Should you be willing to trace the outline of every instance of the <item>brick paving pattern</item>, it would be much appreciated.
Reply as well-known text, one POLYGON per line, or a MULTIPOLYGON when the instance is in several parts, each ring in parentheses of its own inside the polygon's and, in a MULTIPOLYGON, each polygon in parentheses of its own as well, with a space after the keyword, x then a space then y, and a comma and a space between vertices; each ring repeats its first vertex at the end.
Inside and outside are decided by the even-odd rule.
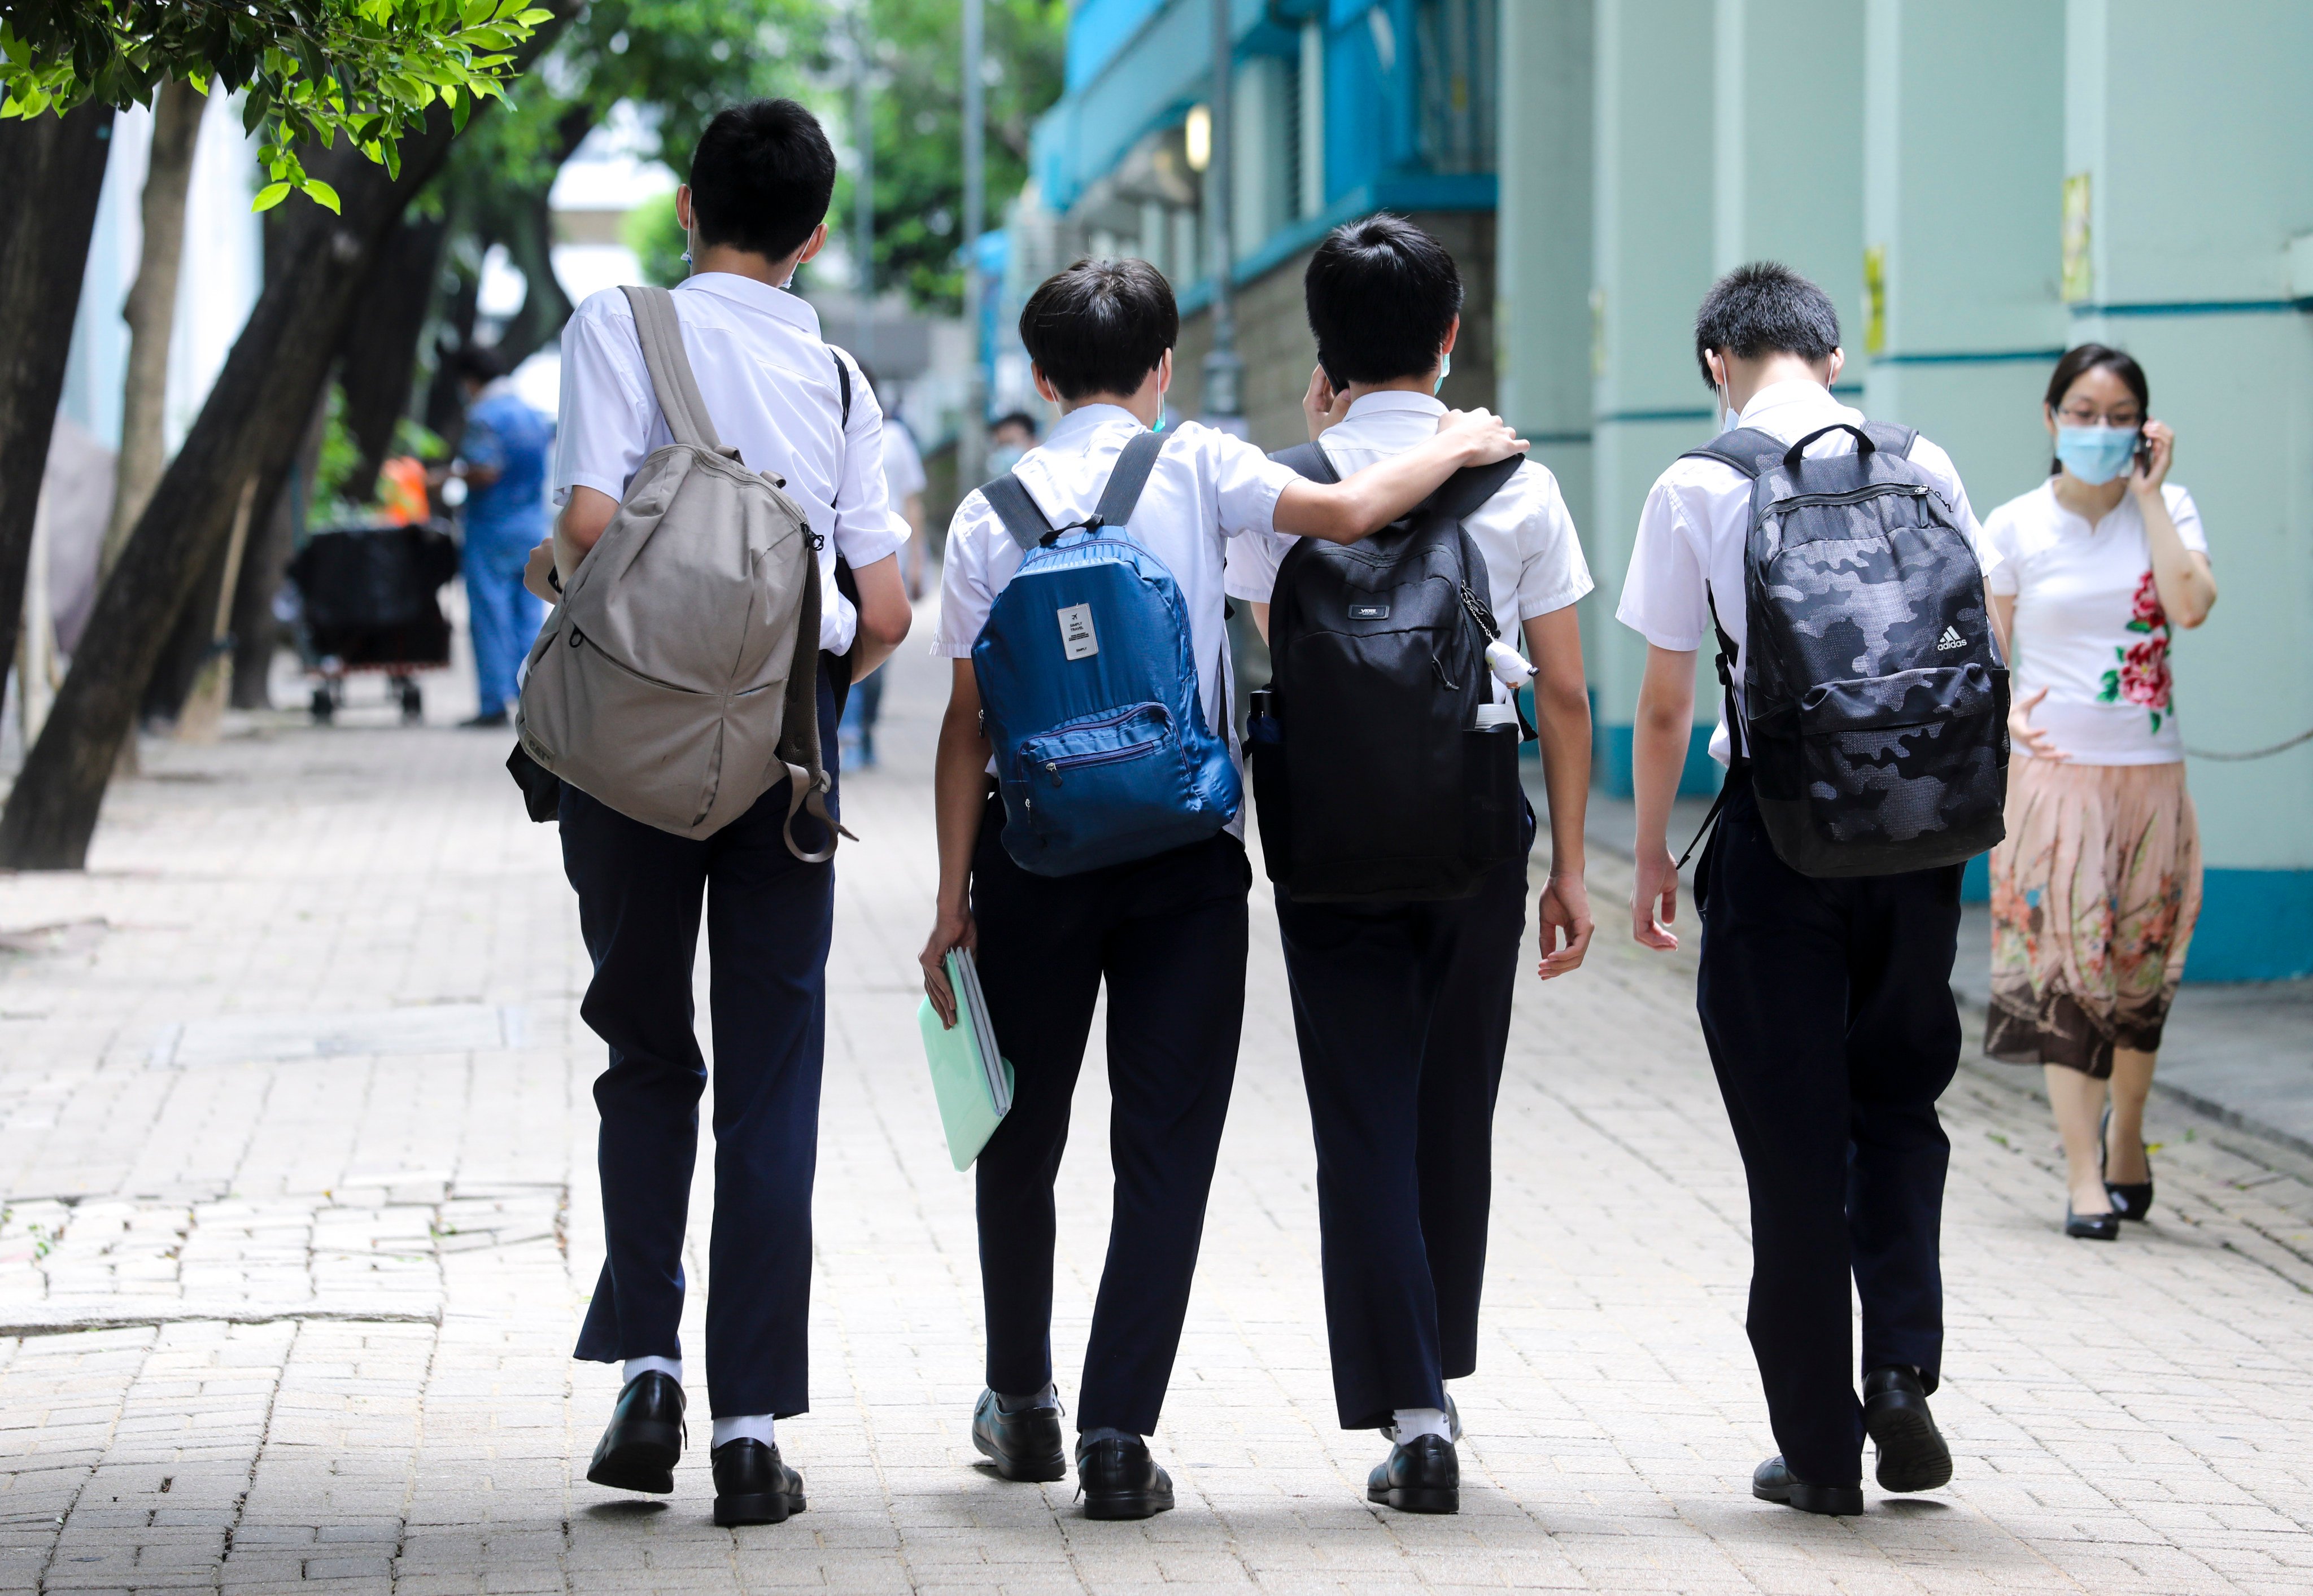
MULTIPOLYGON (((1748 1255, 1740 1172, 1693 1023, 1691 951, 1657 962, 1608 934, 1581 975, 1522 992, 1499 1110, 1495 1219, 1481 1372, 1460 1385, 1465 1506, 1458 1518, 1400 1517, 1362 1501, 1380 1438, 1334 1428, 1319 1305, 1313 1163, 1271 916, 1257 893, 1249 1023, 1195 1298, 1157 1451, 1180 1486, 1179 1510, 1142 1525, 1086 1522, 1066 1485, 1009 1486, 977 1467, 968 1431, 981 1360, 970 1183, 949 1168, 915 1039, 915 966, 933 875, 927 776, 940 672, 912 647, 887 698, 884 768, 847 782, 846 815, 864 840, 841 855, 818 1196, 813 1414, 780 1425, 812 1506, 783 1527, 716 1530, 703 1447, 686 1457, 671 1501, 618 1497, 582 1479, 617 1374, 566 1356, 602 1254, 587 1087, 601 1052, 575 1013, 586 968, 552 829, 523 821, 496 739, 444 730, 261 725, 212 749, 160 748, 111 800, 88 874, 0 881, 0 1591, 605 1592, 1529 1589, 1624 1592, 2303 1592, 2313 1567, 2313 1163, 2156 1101, 2160 1208, 2117 1246, 2066 1241, 2054 1141, 2025 1073, 1967 1067, 1945 1101, 1955 1151, 1946 1233, 1950 1348, 1938 1412, 1959 1460, 1953 1487, 1834 1522, 1751 1501, 1747 1472, 1772 1448, 1741 1325, 1748 1255)), ((1105 1237, 1104 1092, 1088 1067, 1064 1182, 1055 1356, 1070 1395, 1105 1237)), ((1627 894, 1627 867, 1604 858, 1591 871, 1602 907, 1627 894)), ((690 1277, 706 1285, 704 1161, 690 1277)))

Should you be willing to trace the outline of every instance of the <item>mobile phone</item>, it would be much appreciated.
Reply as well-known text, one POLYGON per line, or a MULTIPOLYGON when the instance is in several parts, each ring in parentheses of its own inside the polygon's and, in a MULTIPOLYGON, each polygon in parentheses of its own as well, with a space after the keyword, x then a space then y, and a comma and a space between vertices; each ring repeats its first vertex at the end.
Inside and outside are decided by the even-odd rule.
POLYGON ((2149 476, 2152 464, 2152 452, 2150 439, 2140 429, 2139 445, 2134 455, 2135 465, 2149 476))

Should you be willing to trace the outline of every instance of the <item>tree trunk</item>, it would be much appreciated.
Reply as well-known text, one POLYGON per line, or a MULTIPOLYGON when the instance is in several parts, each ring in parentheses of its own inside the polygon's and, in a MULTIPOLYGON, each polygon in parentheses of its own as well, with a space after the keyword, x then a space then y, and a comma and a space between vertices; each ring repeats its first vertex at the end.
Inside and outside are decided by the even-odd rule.
POLYGON ((373 292, 365 296, 364 312, 348 328, 338 376, 345 395, 344 423, 363 452, 347 495, 362 504, 370 499, 384 460, 391 454, 400 421, 412 412, 413 389, 418 350, 435 293, 449 229, 446 218, 404 218, 382 249, 373 292))
POLYGON ((111 109, 91 104, 66 115, 0 121, 0 171, 7 171, 7 225, 0 230, 0 664, 15 658, 23 603, 26 565, 95 218, 113 119, 111 109))
POLYGON ((142 236, 139 269, 122 312, 131 332, 112 508, 101 547, 100 574, 109 572, 161 477, 164 462, 164 417, 170 351, 175 317, 189 180, 206 98, 182 79, 173 79, 163 84, 154 102, 149 162, 142 197, 142 236))
MULTIPOLYGON (((255 475, 260 503, 277 494, 385 237, 409 204, 440 169, 453 137, 453 119, 438 103, 402 145, 398 180, 341 143, 308 163, 341 197, 340 217, 314 207, 286 241, 280 270, 273 272, 201 410, 99 594, 78 652, 42 736, 31 750, 0 820, 0 867, 81 869, 114 759, 173 621, 227 539, 243 485, 255 475)), ((557 0, 557 17, 540 27, 520 53, 524 66, 549 47, 574 6, 557 0)))
POLYGON ((326 417, 326 402, 316 404, 310 425, 281 489, 273 496, 273 511, 260 522, 252 525, 236 592, 233 628, 236 645, 231 703, 237 709, 251 710, 268 708, 270 662, 282 639, 282 628, 271 609, 303 529, 306 499, 317 464, 326 417))

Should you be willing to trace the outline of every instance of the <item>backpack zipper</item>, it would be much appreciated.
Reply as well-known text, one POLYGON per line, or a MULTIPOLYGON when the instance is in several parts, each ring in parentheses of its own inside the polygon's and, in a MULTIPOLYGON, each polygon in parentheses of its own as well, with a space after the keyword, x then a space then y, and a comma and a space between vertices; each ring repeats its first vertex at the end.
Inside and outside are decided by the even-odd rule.
MULTIPOLYGON (((1102 764, 1138 757, 1155 750, 1157 745, 1154 739, 1148 742, 1129 745, 1125 748, 1065 756, 1049 760, 1023 761, 1024 766, 1031 763, 1053 779, 1053 785, 1060 785, 1060 772, 1065 768, 1102 764)), ((1168 728, 1170 718, 1162 705, 1151 702, 1136 705, 1103 720, 1076 723, 1066 729, 1069 732, 1104 730, 1113 728, 1152 709, 1168 728)))
POLYGON ((1847 504, 1860 502, 1868 498, 1895 495, 1922 497, 1931 490, 1926 484, 1880 484, 1860 489, 1834 494, 1800 495, 1772 502, 1771 508, 1778 512, 1799 507, 1847 504))

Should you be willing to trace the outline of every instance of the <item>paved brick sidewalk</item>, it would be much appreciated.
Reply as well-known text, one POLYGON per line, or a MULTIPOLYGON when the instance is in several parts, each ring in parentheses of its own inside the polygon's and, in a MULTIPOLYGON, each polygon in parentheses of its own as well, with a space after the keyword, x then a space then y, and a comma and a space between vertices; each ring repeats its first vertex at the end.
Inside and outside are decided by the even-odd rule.
MULTIPOLYGON (((1257 901, 1251 1018, 1195 1302, 1158 1450, 1182 1488, 1179 1510, 1143 1526, 1087 1523, 1060 1487, 1009 1486, 974 1468, 967 1422, 978 1380, 978 1288, 967 1181, 948 1168, 914 1040, 914 968, 932 877, 926 778, 937 671, 912 654, 887 698, 886 767, 848 783, 846 812, 864 840, 842 855, 816 1230, 814 1413, 781 1427, 813 1505, 786 1527, 716 1531, 703 1456, 692 1454, 670 1504, 616 1499, 580 1478, 616 1376, 565 1356, 601 1256, 586 1088, 600 1054, 574 1012, 585 969, 551 830, 523 821, 495 740, 441 730, 274 727, 206 750, 152 750, 153 776, 117 793, 86 877, 0 877, 0 1591, 335 1588, 367 1592, 1522 1588, 1614 1591, 2303 1591, 2313 1583, 2313 1173, 2292 1154, 2159 1104, 2160 1212, 2116 1247, 2065 1241, 2053 1138, 2020 1074, 1969 1069, 1946 1101, 1956 1152, 1947 1232, 1952 1352, 1939 1413, 1960 1459, 1952 1489, 1831 1522, 1751 1502, 1747 1471, 1770 1447, 1741 1326, 1746 1250, 1740 1174, 1694 1030, 1687 960, 1652 962, 1611 937, 1579 978, 1523 991, 1499 1116, 1496 1224, 1481 1373, 1461 1385, 1466 1509, 1458 1519, 1400 1518, 1361 1501, 1379 1439, 1333 1428, 1319 1306, 1311 1156, 1271 918, 1257 901)), ((1104 1097, 1090 1070, 1065 1183, 1057 1356, 1070 1391, 1105 1233, 1104 1097)), ((1614 902, 1626 868, 1599 861, 1593 892, 1614 902)))

